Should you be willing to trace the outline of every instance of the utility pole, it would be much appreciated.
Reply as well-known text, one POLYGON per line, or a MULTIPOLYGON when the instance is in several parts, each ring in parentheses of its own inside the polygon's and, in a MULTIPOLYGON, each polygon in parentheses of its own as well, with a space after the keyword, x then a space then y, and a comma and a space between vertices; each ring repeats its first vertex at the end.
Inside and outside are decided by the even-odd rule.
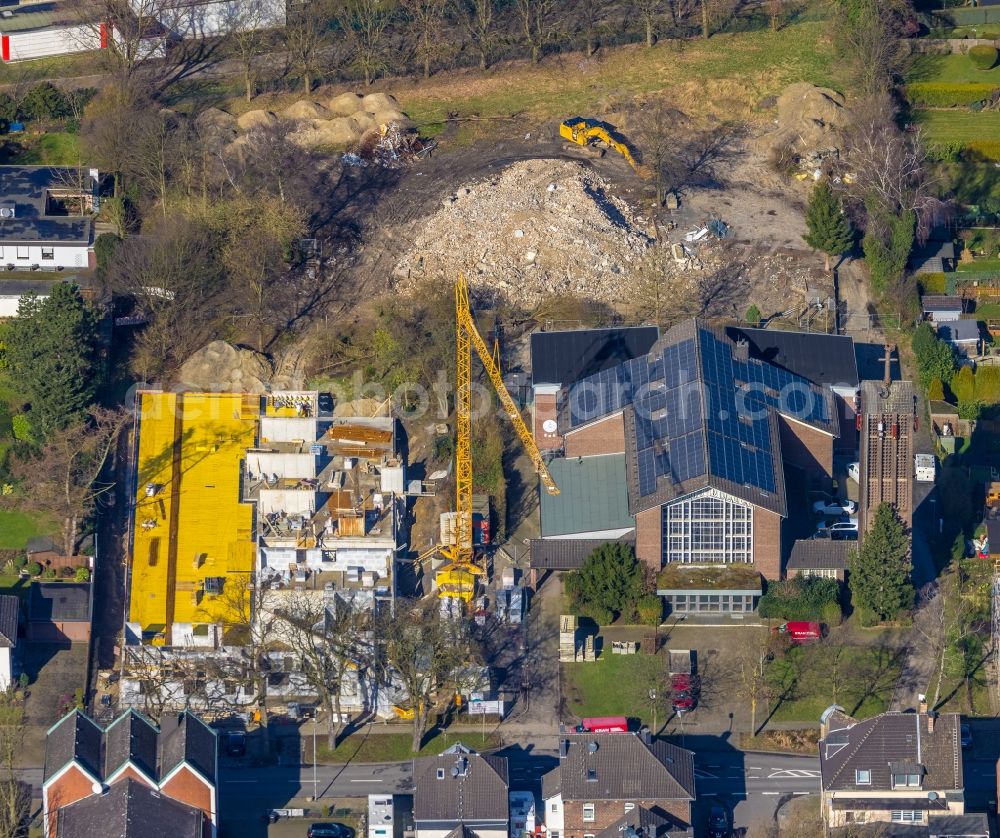
POLYGON ((317 746, 316 734, 317 720, 314 714, 312 729, 312 738, 313 742, 312 751, 312 759, 313 781, 314 789, 313 802, 317 800, 318 796, 317 761, 316 744, 317 746))

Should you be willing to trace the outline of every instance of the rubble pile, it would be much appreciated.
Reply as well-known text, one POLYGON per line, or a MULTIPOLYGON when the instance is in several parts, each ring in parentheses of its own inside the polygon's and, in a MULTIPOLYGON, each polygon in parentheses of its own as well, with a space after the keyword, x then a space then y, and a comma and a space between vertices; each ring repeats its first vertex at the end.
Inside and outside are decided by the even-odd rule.
POLYGON ((193 354, 181 367, 177 375, 178 382, 191 390, 213 392, 225 391, 255 393, 265 393, 273 372, 271 365, 266 357, 249 349, 237 348, 224 341, 218 340, 210 343, 193 354))
POLYGON ((544 159, 516 162, 488 179, 466 186, 444 199, 442 208, 425 221, 408 253, 397 264, 392 275, 401 290, 411 290, 429 278, 450 282, 462 271, 479 293, 489 292, 512 303, 529 306, 554 293, 572 293, 609 303, 621 301, 630 271, 638 266, 652 240, 645 230, 646 220, 634 216, 628 204, 612 195, 606 181, 579 163, 544 159))
POLYGON ((789 147, 797 153, 806 153, 825 147, 836 147, 838 143, 838 129, 845 124, 847 118, 844 96, 831 89, 817 87, 808 83, 803 82, 790 85, 783 90, 776 103, 777 114, 773 128, 755 140, 759 149, 766 154, 773 148, 789 147))

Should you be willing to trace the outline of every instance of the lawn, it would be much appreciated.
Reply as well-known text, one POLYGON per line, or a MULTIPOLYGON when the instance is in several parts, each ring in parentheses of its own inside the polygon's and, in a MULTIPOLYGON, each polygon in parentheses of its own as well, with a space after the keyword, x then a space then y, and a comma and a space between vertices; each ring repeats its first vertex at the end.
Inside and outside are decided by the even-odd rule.
POLYGON ((906 75, 906 82, 933 82, 957 84, 974 83, 992 83, 1000 87, 1000 64, 989 70, 977 70, 966 55, 921 55, 915 57, 906 75))
POLYGON ((922 127, 926 139, 932 143, 942 145, 950 143, 970 144, 983 143, 980 149, 995 159, 999 156, 994 149, 1000 136, 1000 112, 992 111, 975 112, 963 110, 949 109, 951 110, 916 110, 913 114, 914 121, 922 127))
POLYGON ((50 132, 40 136, 33 142, 29 143, 21 154, 17 155, 16 163, 20 165, 49 165, 53 166, 72 165, 79 165, 81 160, 81 153, 79 137, 75 134, 60 132, 50 132))
MULTIPOLYGON (((326 745, 326 737, 317 738, 317 754, 321 764, 356 762, 364 763, 381 762, 397 762, 411 759, 415 756, 411 749, 412 734, 407 730, 399 733, 368 733, 364 731, 355 734, 342 741, 332 752, 326 745)), ((484 736, 480 733, 465 732, 453 735, 440 731, 420 749, 419 756, 433 756, 439 754, 452 745, 461 743, 476 751, 488 751, 500 747, 500 738, 488 726, 484 736)), ((305 738, 307 753, 311 748, 311 738, 305 738)))
POLYGON ((995 271, 1000 272, 1000 258, 992 258, 990 259, 985 258, 981 259, 977 259, 972 262, 959 262, 956 268, 956 272, 980 272, 995 271))
POLYGON ((49 531, 30 516, 18 511, 0 510, 0 550, 20 550, 24 548, 28 540, 37 536, 48 534, 49 531))
MULTIPOLYGON (((622 715, 652 723, 652 707, 648 694, 651 687, 662 681, 665 669, 662 655, 637 654, 633 655, 614 655, 606 648, 597 661, 563 664, 562 671, 567 708, 575 717, 622 715)), ((662 721, 666 717, 661 704, 658 720, 662 721)))
POLYGON ((887 709, 900 673, 904 652, 882 646, 845 646, 828 643, 821 643, 793 648, 770 664, 767 671, 772 694, 776 707, 770 721, 781 722, 804 721, 817 723, 823 711, 832 704, 839 704, 854 718, 866 718, 883 712, 887 709))

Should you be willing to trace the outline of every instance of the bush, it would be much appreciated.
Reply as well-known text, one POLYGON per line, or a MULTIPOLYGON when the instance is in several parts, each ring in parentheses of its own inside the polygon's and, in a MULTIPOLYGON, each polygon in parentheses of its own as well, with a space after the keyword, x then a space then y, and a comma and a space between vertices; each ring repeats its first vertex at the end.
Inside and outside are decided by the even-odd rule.
POLYGON ((45 120, 59 119, 70 115, 71 109, 64 93, 49 82, 42 82, 30 88, 20 103, 19 114, 26 119, 45 120))
POLYGON ((42 572, 42 566, 37 562, 33 561, 28 563, 25 569, 28 574, 32 577, 38 577, 42 572))
POLYGON ((614 616, 613 612, 594 603, 586 603, 579 606, 580 615, 591 619, 600 626, 610 625, 614 620, 614 616))
POLYGON ((57 570, 54 568, 48 568, 43 571, 42 578, 49 580, 57 578, 57 570))
POLYGON ((650 594, 641 598, 638 602, 636 608, 638 615, 638 622, 644 625, 657 626, 661 623, 663 615, 663 604, 661 598, 655 594, 650 594))
POLYGON ((75 569, 75 582, 88 582, 90 579, 90 570, 86 567, 79 567, 75 569))
POLYGON ((748 308, 744 316, 744 320, 749 324, 755 327, 759 326, 762 316, 760 309, 755 304, 751 304, 748 308))
POLYGON ((991 98, 995 89, 995 85, 988 83, 974 83, 956 84, 932 82, 921 82, 908 85, 905 90, 906 97, 911 105, 927 107, 966 107, 991 98))
POLYGON ((944 400, 944 393, 943 384, 940 378, 935 377, 929 383, 927 391, 927 399, 938 401, 944 400))
POLYGON ((947 294, 947 276, 943 273, 928 273, 920 276, 919 283, 922 294, 947 294))
POLYGON ((834 617, 832 623, 836 625, 840 623, 840 587, 837 580, 812 577, 795 577, 786 581, 769 583, 767 591, 760 599, 758 610, 760 616, 790 620, 801 620, 831 622, 830 617, 834 617))
POLYGON ((840 626, 843 616, 840 603, 838 602, 828 602, 821 607, 820 612, 820 622, 830 626, 840 626))
POLYGON ((59 569, 59 576, 62 578, 69 579, 73 577, 75 573, 74 567, 65 566, 59 569))
POLYGON ((980 70, 989 70, 996 64, 998 56, 998 51, 995 47, 988 45, 976 45, 969 50, 968 56, 973 65, 980 70))
POLYGON ((14 438, 19 441, 26 442, 31 442, 35 441, 34 430, 28 417, 22 413, 13 415, 11 423, 14 438))
POLYGON ((103 233, 95 238, 94 249, 96 264, 98 271, 103 273, 107 268, 110 262, 122 240, 116 235, 112 233, 103 233))
POLYGON ((18 554, 14 560, 14 567, 19 571, 25 568, 28 562, 27 556, 24 554, 18 554))

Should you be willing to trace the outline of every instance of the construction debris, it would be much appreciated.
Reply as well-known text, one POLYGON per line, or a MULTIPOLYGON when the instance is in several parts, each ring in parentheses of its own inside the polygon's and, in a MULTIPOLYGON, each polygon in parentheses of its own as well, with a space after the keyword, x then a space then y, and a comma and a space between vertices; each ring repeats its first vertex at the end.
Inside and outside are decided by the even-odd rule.
POLYGON ((193 354, 181 367, 177 375, 178 383, 194 391, 264 393, 273 373, 271 365, 265 356, 247 349, 239 349, 224 341, 218 340, 210 343, 193 354))
POLYGON ((487 291, 516 304, 531 305, 555 293, 575 293, 608 303, 619 302, 629 274, 639 265, 652 240, 645 230, 646 221, 635 217, 628 204, 611 193, 611 188, 601 177, 579 163, 553 160, 532 160, 515 163, 489 179, 467 185, 444 199, 442 208, 426 221, 409 252, 397 263, 393 276, 405 291, 430 278, 452 283, 456 274, 462 271, 479 293, 487 291))
POLYGON ((828 150, 839 142, 838 129, 844 126, 847 119, 844 96, 831 89, 817 87, 804 82, 787 86, 779 97, 776 104, 777 115, 774 128, 756 139, 754 143, 761 152, 766 155, 776 148, 789 148, 794 152, 804 156, 818 149, 828 150))

